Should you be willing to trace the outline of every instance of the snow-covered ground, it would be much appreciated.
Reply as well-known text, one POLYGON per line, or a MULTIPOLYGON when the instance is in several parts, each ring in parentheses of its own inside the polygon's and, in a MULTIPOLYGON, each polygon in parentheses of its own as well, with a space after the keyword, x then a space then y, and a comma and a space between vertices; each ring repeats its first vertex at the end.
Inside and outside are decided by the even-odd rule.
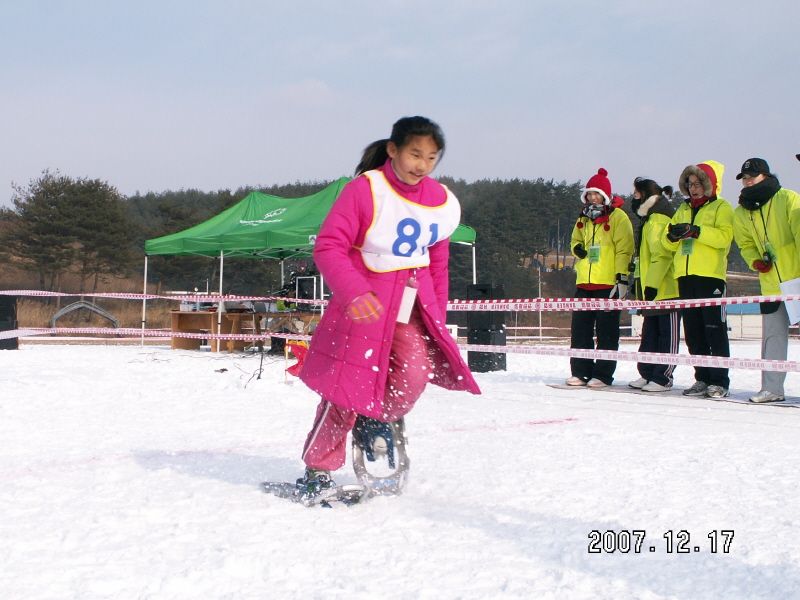
MULTIPOLYGON (((771 599, 799 597, 800 591, 800 408, 743 405, 698 399, 551 389, 568 375, 568 359, 508 355, 508 371, 476 375, 485 393, 478 397, 430 388, 406 420, 413 471, 405 495, 341 509, 308 508, 264 494, 257 485, 263 480, 292 480, 301 474, 300 451, 318 399, 300 383, 284 384, 283 359, 266 358, 262 379, 255 379, 259 357, 134 347, 31 345, 0 353, 0 598, 7 599, 169 599, 400 598, 771 599), (589 553, 591 531, 646 531, 640 552, 589 553), (726 554, 722 534, 713 554, 709 532, 735 531, 726 554), (688 553, 677 553, 680 531, 689 532, 688 553), (667 553, 666 532, 674 534, 673 553, 667 553)), ((759 372, 733 371, 733 390, 757 391, 759 372)), ((733 344, 735 357, 757 357, 756 342, 733 344)), ((620 363, 616 374, 621 383, 637 377, 633 363, 620 363)), ((676 381, 684 387, 692 381, 690 368, 679 367, 676 381)), ((800 375, 789 374, 787 392, 800 395, 800 375)), ((355 482, 351 468, 336 472, 338 482, 355 482)), ((792 346, 790 359, 800 359, 800 346, 792 346)))

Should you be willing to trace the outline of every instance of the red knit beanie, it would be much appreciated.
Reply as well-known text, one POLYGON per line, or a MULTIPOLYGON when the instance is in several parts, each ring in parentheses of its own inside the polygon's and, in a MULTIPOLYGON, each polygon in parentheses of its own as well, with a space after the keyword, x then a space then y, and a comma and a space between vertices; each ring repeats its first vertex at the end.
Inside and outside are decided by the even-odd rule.
POLYGON ((590 178, 587 183, 582 194, 581 198, 584 203, 587 202, 587 193, 592 191, 600 193, 604 198, 604 204, 608 205, 611 203, 612 191, 611 183, 607 177, 608 173, 604 168, 600 168, 597 174, 590 178))

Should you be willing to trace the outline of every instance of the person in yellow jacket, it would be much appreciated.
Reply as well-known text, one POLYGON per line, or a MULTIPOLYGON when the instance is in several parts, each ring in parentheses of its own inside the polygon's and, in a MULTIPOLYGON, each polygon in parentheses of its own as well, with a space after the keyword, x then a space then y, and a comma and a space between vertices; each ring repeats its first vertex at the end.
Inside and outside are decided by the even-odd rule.
MULTIPOLYGON (((739 198, 739 205, 734 212, 734 236, 743 258, 753 270, 759 272, 762 295, 776 295, 781 293, 780 283, 800 277, 800 194, 782 188, 776 176, 770 173, 768 162, 759 158, 750 158, 743 164, 736 180, 741 180, 743 188, 739 198)), ((762 323, 762 338, 761 359, 787 360, 789 318, 784 302, 761 303, 762 323)), ((749 399, 753 402, 779 402, 785 400, 784 392, 785 372, 762 371, 761 390, 749 399)))
MULTIPOLYGON (((670 300, 678 297, 678 285, 674 275, 673 252, 663 245, 664 233, 675 213, 674 207, 668 198, 673 192, 671 185, 661 188, 653 179, 635 178, 632 208, 642 222, 636 236, 637 245, 633 271, 635 275, 635 298, 641 300, 670 300)), ((677 354, 679 346, 680 311, 676 310, 654 310, 642 310, 643 324, 639 351, 677 354)), ((664 392, 672 388, 675 365, 647 363, 639 362, 636 367, 641 377, 629 383, 630 387, 649 392, 664 392)))
MULTIPOLYGON (((623 200, 613 195, 607 171, 601 167, 596 175, 590 178, 581 196, 583 208, 572 233, 571 242, 572 253, 576 258, 575 267, 577 279, 576 298, 622 298, 627 288, 627 273, 634 246, 632 225, 626 213, 622 210, 623 200)), ((572 316, 571 335, 571 348, 595 349, 595 329, 597 337, 596 349, 617 350, 619 346, 619 327, 621 310, 609 311, 574 311, 572 316)), ((570 358, 571 377, 566 380, 567 385, 600 388, 612 385, 616 361, 570 358)))
MULTIPOLYGON (((729 202, 721 197, 721 183, 724 167, 716 161, 708 161, 695 165, 689 165, 682 172, 679 183, 680 189, 687 198, 677 210, 665 232, 664 246, 675 253, 673 263, 681 299, 723 298, 726 292, 727 259, 733 236, 733 209, 729 202)), ((683 308, 684 336, 690 354, 730 357, 725 306, 683 308)), ((683 395, 721 398, 729 395, 729 369, 697 366, 695 370, 695 384, 683 391, 683 395)))

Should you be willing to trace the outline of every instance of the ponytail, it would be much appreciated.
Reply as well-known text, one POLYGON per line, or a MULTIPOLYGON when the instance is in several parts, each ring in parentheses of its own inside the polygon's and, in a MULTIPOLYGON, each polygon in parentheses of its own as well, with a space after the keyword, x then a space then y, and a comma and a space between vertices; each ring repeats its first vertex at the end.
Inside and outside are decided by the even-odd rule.
POLYGON ((393 125, 391 137, 387 139, 379 140, 371 144, 364 149, 361 160, 356 169, 355 173, 356 177, 367 171, 375 169, 383 165, 389 157, 386 146, 392 141, 399 150, 414 137, 419 136, 423 137, 430 136, 438 147, 440 160, 445 150, 445 142, 444 135, 439 125, 427 118, 419 116, 401 118, 393 125))
POLYGON ((634 181, 634 188, 640 193, 643 201, 654 195, 664 195, 669 199, 672 194, 673 190, 672 186, 660 187, 654 180, 638 177, 634 181))
POLYGON ((364 149, 362 156, 361 161, 356 168, 355 173, 355 178, 367 171, 373 170, 383 165, 389 157, 387 150, 387 145, 390 139, 383 139, 372 143, 364 149))

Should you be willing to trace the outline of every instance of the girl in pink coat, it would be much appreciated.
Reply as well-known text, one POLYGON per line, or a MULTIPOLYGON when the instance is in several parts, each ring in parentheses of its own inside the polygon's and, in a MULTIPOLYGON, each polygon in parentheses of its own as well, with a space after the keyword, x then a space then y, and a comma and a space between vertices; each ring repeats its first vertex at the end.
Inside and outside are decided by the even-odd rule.
POLYGON ((356 424, 355 435, 401 420, 413 407, 428 382, 450 389, 481 393, 445 325, 448 290, 449 237, 459 224, 460 207, 454 194, 429 176, 445 149, 444 136, 439 126, 425 117, 405 117, 394 124, 390 139, 377 141, 366 148, 353 181, 346 185, 323 223, 315 244, 314 261, 333 294, 314 335, 299 378, 322 397, 302 454, 307 470, 297 486, 310 496, 332 486, 330 473, 345 463, 347 435, 356 424))

